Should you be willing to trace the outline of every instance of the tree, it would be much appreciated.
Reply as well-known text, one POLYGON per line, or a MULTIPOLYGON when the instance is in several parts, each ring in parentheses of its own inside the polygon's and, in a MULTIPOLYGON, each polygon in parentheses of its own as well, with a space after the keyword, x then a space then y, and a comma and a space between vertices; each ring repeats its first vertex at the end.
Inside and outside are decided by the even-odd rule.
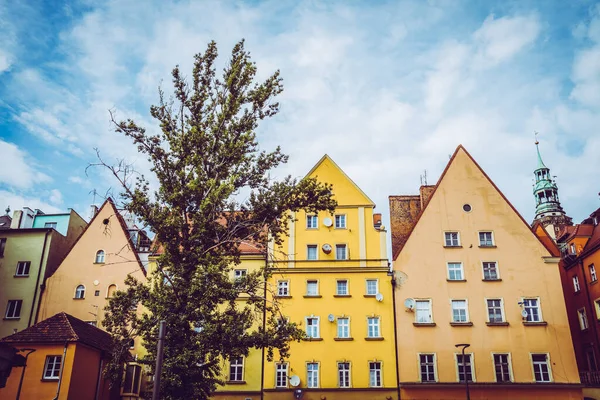
POLYGON ((261 84, 254 81, 257 70, 241 40, 232 50, 230 63, 223 69, 221 80, 216 75, 217 45, 212 41, 204 52, 195 56, 191 83, 186 82, 178 66, 172 70, 174 95, 167 101, 159 88, 159 104, 150 108, 151 114, 160 124, 160 134, 151 134, 131 120, 117 122, 112 118, 116 131, 132 139, 139 152, 146 154, 159 184, 158 190, 150 194, 150 184, 144 176, 134 174, 130 166, 122 162, 117 166, 110 166, 100 161, 119 181, 126 210, 134 214, 155 233, 163 251, 158 260, 159 270, 146 282, 138 282, 129 276, 126 290, 118 292, 108 305, 104 326, 115 338, 115 353, 105 373, 115 381, 120 377, 131 337, 140 335, 148 352, 147 360, 155 359, 158 321, 165 320, 167 324, 161 391, 161 399, 207 399, 220 382, 220 360, 248 354, 250 348, 267 348, 269 357, 276 348, 282 357, 288 357, 290 340, 299 340, 304 334, 295 324, 278 321, 278 304, 265 300, 265 283, 271 273, 267 262, 264 269, 235 280, 230 279, 230 272, 240 261, 240 242, 250 243, 267 252, 267 239, 279 244, 286 234, 291 212, 303 209, 313 213, 322 210, 333 212, 336 205, 330 186, 309 178, 297 180, 290 177, 277 181, 270 178, 270 171, 289 159, 278 147, 271 152, 259 151, 256 132, 259 122, 277 115, 280 105, 273 99, 284 90, 278 70, 261 84), (134 310, 139 302, 146 311, 138 316, 134 310), (242 293, 248 300, 242 305, 235 301, 242 293), (255 323, 264 314, 268 316, 265 325, 255 323))

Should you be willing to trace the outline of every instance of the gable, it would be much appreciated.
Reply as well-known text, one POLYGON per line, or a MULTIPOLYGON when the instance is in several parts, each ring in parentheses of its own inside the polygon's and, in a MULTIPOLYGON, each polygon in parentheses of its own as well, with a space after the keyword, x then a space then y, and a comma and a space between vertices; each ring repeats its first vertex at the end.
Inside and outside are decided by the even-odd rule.
POLYGON ((333 191, 335 200, 342 206, 346 205, 361 206, 375 206, 373 202, 344 172, 328 155, 324 155, 306 176, 316 178, 323 183, 329 183, 333 185, 333 191))

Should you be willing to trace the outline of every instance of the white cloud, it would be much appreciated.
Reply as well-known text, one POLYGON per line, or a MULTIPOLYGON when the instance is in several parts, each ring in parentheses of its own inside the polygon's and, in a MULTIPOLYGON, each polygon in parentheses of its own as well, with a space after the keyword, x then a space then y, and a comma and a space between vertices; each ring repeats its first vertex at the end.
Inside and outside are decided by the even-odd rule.
POLYGON ((37 170, 33 164, 33 160, 28 154, 12 143, 6 142, 0 139, 0 155, 3 167, 0 170, 0 183, 4 183, 10 186, 22 189, 30 188, 34 185, 40 183, 50 182, 51 178, 47 175, 37 170))
POLYGON ((65 210, 48 203, 35 196, 23 195, 19 193, 4 190, 0 190, 0 207, 3 211, 8 205, 13 211, 21 209, 24 207, 28 207, 32 209, 39 209, 46 213, 57 213, 66 212, 65 210))
POLYGON ((48 198, 51 204, 58 205, 62 205, 63 201, 62 195, 60 191, 56 189, 52 189, 49 194, 48 198))

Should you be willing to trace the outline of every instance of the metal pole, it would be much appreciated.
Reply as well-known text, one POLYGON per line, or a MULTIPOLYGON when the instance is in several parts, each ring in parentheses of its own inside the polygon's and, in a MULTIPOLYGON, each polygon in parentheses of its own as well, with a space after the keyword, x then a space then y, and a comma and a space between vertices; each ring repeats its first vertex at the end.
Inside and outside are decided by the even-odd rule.
POLYGON ((164 342, 166 326, 166 322, 164 320, 159 322, 159 333, 157 347, 157 354, 154 381, 152 400, 159 400, 160 398, 159 394, 160 388, 160 384, 161 372, 163 360, 164 346, 164 342))
POLYGON ((25 361, 23 367, 22 373, 21 375, 19 384, 16 397, 16 400, 19 400, 23 382, 24 378, 25 370, 26 369, 28 356, 32 353, 36 351, 35 349, 20 349, 19 352, 24 351, 28 351, 28 352, 25 356, 25 361))
POLYGON ((456 344, 455 347, 462 347, 462 361, 463 373, 465 381, 466 389, 466 396, 467 400, 470 400, 470 395, 468 379, 466 371, 465 353, 465 349, 471 346, 469 345, 471 344, 456 344))

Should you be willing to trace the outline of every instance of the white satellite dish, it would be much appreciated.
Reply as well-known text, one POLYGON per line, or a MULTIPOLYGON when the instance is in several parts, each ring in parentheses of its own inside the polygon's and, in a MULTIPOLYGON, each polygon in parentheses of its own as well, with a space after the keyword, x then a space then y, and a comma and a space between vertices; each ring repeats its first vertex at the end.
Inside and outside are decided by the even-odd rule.
POLYGON ((528 314, 526 310, 522 310, 521 314, 523 318, 527 318, 528 316, 528 314))
POLYGON ((375 297, 378 302, 382 302, 384 297, 383 296, 381 293, 377 293, 375 297))
POLYGON ((327 254, 329 254, 332 250, 332 246, 329 244, 327 243, 322 246, 322 248, 323 252, 327 254))
POLYGON ((330 322, 334 322, 335 318, 336 317, 332 314, 329 314, 328 317, 328 321, 330 322))
POLYGON ((331 227, 333 224, 333 222, 331 218, 329 217, 327 217, 323 219, 323 225, 327 227, 331 227))
POLYGON ((404 302, 404 306, 408 309, 413 310, 415 306, 415 302, 414 299, 410 298, 406 298, 404 302))
POLYGON ((296 387, 299 386, 300 382, 300 378, 296 375, 292 375, 290 378, 290 384, 292 387, 296 387))

